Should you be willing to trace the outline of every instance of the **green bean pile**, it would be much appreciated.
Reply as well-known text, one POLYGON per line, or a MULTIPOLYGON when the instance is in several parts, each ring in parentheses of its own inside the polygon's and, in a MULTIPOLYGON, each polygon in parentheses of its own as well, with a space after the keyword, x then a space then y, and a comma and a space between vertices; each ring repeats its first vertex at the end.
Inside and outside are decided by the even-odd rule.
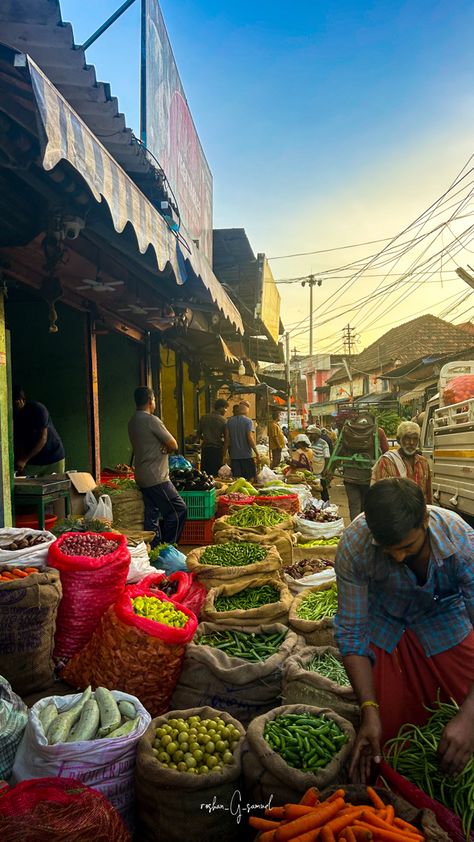
POLYGON ((245 527, 249 528, 259 526, 273 526, 278 525, 290 519, 291 516, 287 513, 274 508, 270 506, 260 506, 256 504, 252 504, 247 506, 241 506, 237 512, 229 516, 228 521, 229 524, 237 527, 245 527))
POLYGON ((274 603, 280 601, 280 593, 278 589, 269 585, 248 587, 237 593, 228 596, 222 595, 217 597, 215 601, 215 609, 218 611, 230 611, 238 609, 247 610, 260 607, 264 605, 274 603))
POLYGON ((308 714, 288 714, 278 716, 273 720, 267 722, 264 729, 264 738, 271 748, 281 756, 290 766, 305 771, 313 772, 328 765, 333 759, 347 739, 346 736, 335 722, 324 715, 316 716, 308 714))
POLYGON ((387 756, 393 768, 430 796, 455 813, 461 820, 466 839, 470 839, 470 834, 474 816, 474 757, 472 757, 463 771, 455 777, 448 777, 442 773, 439 762, 438 747, 444 728, 458 712, 460 707, 455 703, 443 703, 438 700, 435 709, 429 709, 432 714, 425 726, 418 726, 407 724, 403 725, 397 737, 389 741, 386 745, 387 756))
POLYGON ((350 686, 350 682, 343 664, 331 653, 328 652, 323 654, 315 655, 306 666, 306 670, 315 672, 331 680, 340 686, 350 686))
POLYGON ((216 545, 211 545, 206 548, 200 559, 200 564, 228 567, 236 567, 249 565, 263 560, 267 556, 268 549, 257 544, 249 542, 227 542, 227 543, 216 545))
POLYGON ((338 607, 337 594, 337 585, 334 583, 329 589, 311 592, 304 596, 300 603, 296 613, 298 618, 310 621, 319 621, 324 619, 333 618, 337 612, 338 607))
POLYGON ((278 651, 287 634, 287 630, 280 633, 253 633, 230 630, 201 635, 195 642, 199 645, 207 645, 224 651, 227 655, 244 659, 254 663, 266 660, 278 651))

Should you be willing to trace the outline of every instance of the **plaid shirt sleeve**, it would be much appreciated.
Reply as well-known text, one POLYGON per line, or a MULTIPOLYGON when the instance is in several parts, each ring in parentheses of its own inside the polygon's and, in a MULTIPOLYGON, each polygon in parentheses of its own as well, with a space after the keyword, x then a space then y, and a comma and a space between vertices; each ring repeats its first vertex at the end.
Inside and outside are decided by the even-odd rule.
POLYGON ((368 617, 368 578, 355 573, 354 566, 362 556, 363 549, 365 542, 362 535, 358 535, 357 518, 343 536, 338 547, 335 565, 337 578, 338 596, 338 611, 334 621, 336 642, 343 656, 350 655, 370 656, 370 641, 368 617))

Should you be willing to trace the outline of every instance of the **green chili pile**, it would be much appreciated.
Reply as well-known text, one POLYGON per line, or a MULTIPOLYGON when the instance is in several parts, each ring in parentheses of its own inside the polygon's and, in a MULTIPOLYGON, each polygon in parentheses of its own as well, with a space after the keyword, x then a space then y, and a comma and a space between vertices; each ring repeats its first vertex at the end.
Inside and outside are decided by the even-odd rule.
POLYGON ((300 770, 312 772, 325 767, 332 761, 348 738, 335 722, 324 715, 316 716, 308 714, 285 714, 267 722, 264 729, 264 738, 271 748, 276 752, 291 766, 300 770))
POLYGON ((257 544, 249 542, 227 542, 227 543, 216 545, 211 545, 206 548, 200 559, 200 563, 206 565, 212 565, 226 567, 236 567, 249 565, 263 560, 267 556, 268 549, 257 544))
POLYGON ((278 589, 270 585, 262 585, 264 586, 248 587, 239 592, 229 596, 223 595, 218 596, 215 602, 215 607, 216 611, 248 610, 260 607, 264 605, 279 602, 280 598, 280 593, 278 589))
POLYGON ((343 664, 331 653, 327 653, 315 655, 306 666, 306 670, 315 672, 331 680, 340 686, 350 686, 350 682, 343 664))
POLYGON ((329 538, 322 538, 310 540, 300 544, 301 547, 306 548, 311 548, 323 546, 337 546, 340 540, 340 536, 329 538))
POLYGON ((278 651, 287 634, 287 630, 280 633, 252 633, 233 630, 226 630, 202 635, 195 641, 199 645, 207 645, 224 651, 227 655, 244 659, 256 663, 267 659, 278 651))
POLYGON ((249 528, 259 526, 276 526, 290 519, 291 516, 287 513, 274 508, 270 506, 261 506, 256 504, 252 504, 247 506, 241 506, 238 511, 228 517, 228 524, 238 527, 249 528))
POLYGON ((297 618, 310 621, 320 621, 324 619, 333 618, 337 612, 338 608, 337 593, 337 585, 334 583, 331 587, 325 590, 315 591, 309 593, 303 597, 297 610, 297 618))
POLYGON ((456 814, 461 820, 466 839, 470 839, 470 835, 474 817, 474 755, 470 760, 462 772, 455 777, 449 777, 443 774, 439 761, 438 746, 445 727, 458 712, 460 707, 455 703, 443 703, 438 700, 435 709, 429 709, 431 716, 425 726, 416 726, 408 723, 402 726, 397 737, 386 743, 387 756, 393 768, 422 790, 456 814))

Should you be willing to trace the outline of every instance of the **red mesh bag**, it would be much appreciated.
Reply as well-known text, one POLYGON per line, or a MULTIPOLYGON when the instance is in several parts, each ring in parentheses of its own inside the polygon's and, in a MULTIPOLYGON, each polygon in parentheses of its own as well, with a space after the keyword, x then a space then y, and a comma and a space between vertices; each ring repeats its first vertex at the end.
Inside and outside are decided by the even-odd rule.
POLYGON ((256 497, 253 502, 259 505, 268 505, 291 514, 297 513, 300 509, 299 495, 295 494, 290 494, 286 495, 277 495, 273 496, 269 495, 264 495, 256 497))
POLYGON ((0 792, 0 838, 6 842, 90 842, 131 842, 132 838, 118 813, 102 794, 73 779, 59 778, 40 778, 21 782, 12 789, 6 788, 0 792))
MULTIPOLYGON (((199 617, 201 609, 206 597, 206 588, 196 580, 193 573, 187 573, 183 571, 177 571, 168 576, 169 582, 178 581, 178 587, 176 593, 169 598, 175 603, 186 607, 199 617)), ((167 574, 154 573, 144 578, 137 586, 141 588, 148 589, 153 592, 160 591, 160 583, 167 574)))
POLYGON ((131 600, 138 596, 153 596, 168 602, 173 602, 162 594, 144 589, 139 585, 127 588, 116 604, 105 613, 92 637, 84 649, 69 661, 62 673, 62 678, 73 686, 82 689, 91 684, 94 688, 101 686, 121 690, 137 697, 153 717, 168 711, 170 700, 180 674, 186 645, 193 637, 197 628, 197 618, 187 607, 178 604, 174 606, 189 617, 184 628, 171 627, 135 614, 131 600))
MULTIPOLYGON (((65 533, 50 546, 48 554, 48 563, 59 570, 63 594, 59 607, 57 618, 54 657, 60 660, 66 660, 81 650, 88 641, 105 611, 115 602, 124 590, 130 562, 130 554, 127 548, 127 538, 123 535, 112 533, 99 534, 106 540, 116 543, 116 550, 100 557, 66 555, 61 548, 68 537, 77 537, 79 533, 65 533)), ((81 537, 89 537, 97 533, 80 533, 81 537)))
POLYGON ((474 397, 474 375, 468 374, 460 375, 449 380, 443 391, 443 403, 445 406, 464 401, 474 397))
POLYGON ((255 497, 251 496, 246 497, 239 499, 233 499, 232 497, 228 497, 224 494, 219 496, 218 501, 218 516, 221 517, 225 515, 230 514, 230 506, 250 505, 255 502, 255 497))

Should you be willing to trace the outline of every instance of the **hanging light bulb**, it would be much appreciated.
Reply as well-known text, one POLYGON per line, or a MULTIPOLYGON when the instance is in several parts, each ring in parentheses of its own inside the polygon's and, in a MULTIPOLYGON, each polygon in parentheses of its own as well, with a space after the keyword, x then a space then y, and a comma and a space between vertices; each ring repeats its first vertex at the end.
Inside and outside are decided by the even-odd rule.
POLYGON ((246 370, 243 362, 242 359, 241 359, 239 363, 238 373, 240 377, 241 376, 245 375, 246 370))

